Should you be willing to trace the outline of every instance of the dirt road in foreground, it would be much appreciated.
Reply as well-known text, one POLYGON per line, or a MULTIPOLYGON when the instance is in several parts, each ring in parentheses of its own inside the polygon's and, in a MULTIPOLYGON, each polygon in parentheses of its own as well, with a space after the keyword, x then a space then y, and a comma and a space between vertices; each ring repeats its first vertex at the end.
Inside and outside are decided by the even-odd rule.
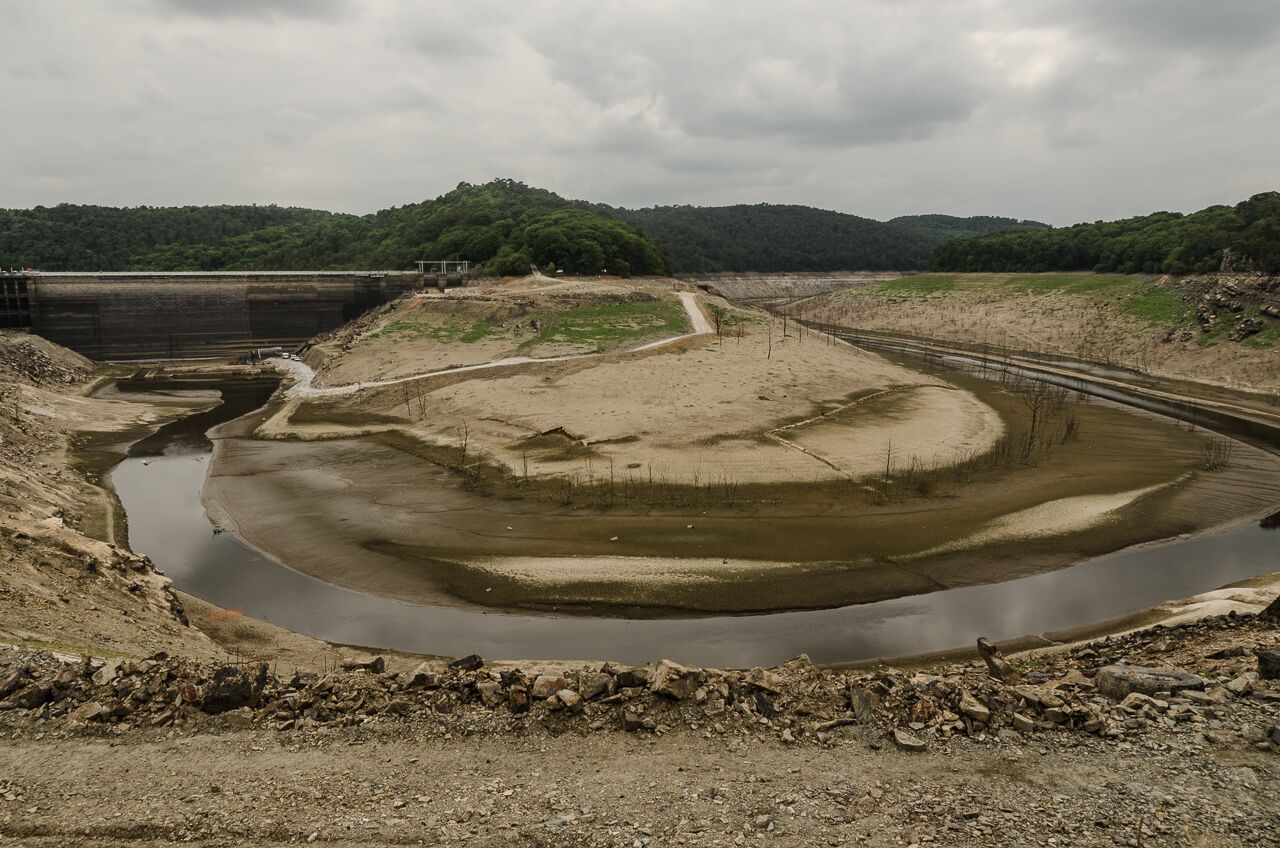
POLYGON ((1266 844, 1280 826, 1275 755, 1246 750, 1194 752, 1159 742, 1138 745, 1084 744, 1051 739, 1033 746, 961 744, 946 752, 919 754, 870 749, 865 741, 846 738, 825 749, 754 740, 739 742, 689 729, 659 737, 559 735, 538 728, 522 738, 433 738, 419 734, 349 731, 306 738, 248 729, 198 735, 137 734, 93 740, 25 737, 9 741, 0 753, 0 798, 5 844, 36 846, 113 846, 178 842, 204 846, 465 844, 469 846, 855 845, 1042 846, 1156 845, 1237 846, 1266 844))

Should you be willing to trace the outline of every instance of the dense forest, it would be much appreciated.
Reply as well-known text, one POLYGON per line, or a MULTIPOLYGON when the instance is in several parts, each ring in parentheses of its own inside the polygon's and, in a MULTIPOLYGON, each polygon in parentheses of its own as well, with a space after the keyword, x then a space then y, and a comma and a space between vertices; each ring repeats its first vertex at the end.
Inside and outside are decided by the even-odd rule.
POLYGON ((963 271, 1028 271, 1091 270, 1100 272, 1180 274, 1224 270, 1280 272, 1280 192, 1266 192, 1233 206, 1213 206, 1189 215, 1165 212, 1117 221, 1080 224, 1062 228, 1007 232, 948 242, 935 249, 930 267, 936 270, 963 271))
POLYGON ((580 273, 661 274, 668 269, 662 253, 653 242, 616 217, 509 179, 478 185, 465 184, 436 199, 359 216, 268 206, 234 206, 124 209, 68 205, 28 210, 0 210, 0 267, 29 267, 50 271, 186 270, 409 269, 417 259, 468 259, 485 271, 501 274, 527 274, 531 263, 580 273))
POLYGON ((150 207, 122 208, 64 204, 49 208, 40 206, 30 210, 0 210, 0 267, 29 267, 51 270, 124 270, 148 267, 148 255, 153 251, 193 249, 224 243, 247 234, 265 230, 315 226, 339 217, 327 212, 271 206, 222 206, 159 208, 150 207))
POLYGON ((804 206, 759 204, 718 207, 671 206, 629 210, 571 200, 512 180, 496 180, 483 185, 465 184, 435 199, 359 216, 272 206, 147 207, 125 208, 71 205, 0 211, 0 267, 30 267, 49 271, 178 270, 409 269, 417 259, 468 259, 484 273, 523 274, 533 265, 576 273, 658 274, 667 272, 880 270, 1021 271, 1094 270, 1101 272, 1189 273, 1217 270, 1225 260, 1229 269, 1280 272, 1280 192, 1262 193, 1233 207, 1217 205, 1189 215, 1166 212, 1122 220, 1053 228, 1036 222, 984 216, 915 215, 884 222, 804 206))
POLYGON ((0 267, 30 267, 48 271, 372 269, 408 269, 419 259, 467 259, 485 273, 522 274, 533 264, 578 273, 656 274, 669 272, 923 269, 933 248, 948 239, 1038 224, 1006 218, 923 215, 883 222, 803 206, 747 205, 711 208, 676 206, 629 210, 571 200, 512 180, 496 180, 483 185, 463 184, 436 199, 359 216, 272 206, 149 207, 117 208, 68 204, 24 210, 0 210, 0 267))
POLYGON ((634 210, 614 209, 608 211, 629 222, 657 242, 667 254, 675 272, 701 273, 724 271, 821 271, 851 269, 924 269, 933 248, 949 238, 993 231, 991 227, 1044 226, 1005 218, 966 219, 940 215, 913 216, 887 223, 842 213, 795 205, 760 204, 719 207, 669 206, 634 210))
POLYGON ((908 227, 929 237, 933 242, 933 246, 954 239, 971 237, 1000 232, 1027 229, 1048 229, 1050 225, 1035 221, 993 216, 982 216, 960 217, 938 214, 902 216, 892 219, 887 223, 908 227))

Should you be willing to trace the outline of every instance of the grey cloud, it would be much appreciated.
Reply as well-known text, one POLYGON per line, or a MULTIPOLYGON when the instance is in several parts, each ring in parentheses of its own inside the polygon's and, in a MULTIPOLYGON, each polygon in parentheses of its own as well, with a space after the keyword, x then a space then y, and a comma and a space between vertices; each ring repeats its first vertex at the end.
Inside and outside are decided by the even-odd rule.
POLYGON ((815 30, 812 21, 787 22, 791 9, 780 15, 776 6, 766 13, 779 19, 779 29, 770 28, 770 20, 692 22, 683 7, 666 15, 582 15, 564 29, 544 30, 534 42, 555 76, 603 109, 641 95, 660 99, 674 125, 691 136, 721 137, 755 133, 826 145, 855 145, 925 137, 947 123, 964 119, 977 107, 982 93, 976 73, 966 67, 949 31, 924 35, 895 23, 907 43, 888 48, 867 27, 885 13, 873 5, 871 17, 856 12, 825 21, 815 30), (721 28, 719 43, 709 43, 699 23, 721 28))
POLYGON ((1161 208, 1186 209, 1238 199, 1280 184, 1273 148, 1280 122, 1280 55, 1263 48, 1280 38, 1280 3, 1243 0, 1215 5, 1168 0, 1043 0, 911 0, 681 2, 410 0, 122 0, 116 4, 68 2, 0 4, 0 100, 17 120, 0 147, 0 194, 5 204, 274 202, 360 212, 434 196, 458 184, 507 175, 572 196, 616 204, 770 202, 811 204, 880 218, 921 211, 1006 214, 1066 223, 1161 208))
POLYGON ((291 18, 329 20, 341 17, 351 9, 350 0, 156 0, 160 6, 183 12, 210 18, 235 18, 239 17, 258 18, 291 18))
POLYGON ((1180 50, 1203 51, 1217 58, 1230 58, 1231 54, 1274 47, 1280 31, 1280 4, 1272 0, 1221 0, 1217 2, 1202 0, 1056 0, 1048 3, 1023 4, 1023 8, 1032 19, 1058 24, 1092 38, 1103 38, 1121 47, 1140 52, 1155 50, 1180 50))

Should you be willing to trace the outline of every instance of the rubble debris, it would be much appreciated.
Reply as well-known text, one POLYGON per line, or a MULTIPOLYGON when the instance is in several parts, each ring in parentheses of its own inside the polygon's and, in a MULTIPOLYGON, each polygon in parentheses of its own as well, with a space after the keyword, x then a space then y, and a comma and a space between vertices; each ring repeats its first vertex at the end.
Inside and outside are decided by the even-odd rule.
POLYGON ((1049 655, 1021 658, 1019 670, 988 646, 981 660, 914 672, 895 669, 823 670, 801 657, 775 668, 741 671, 697 668, 666 660, 651 666, 606 665, 526 673, 520 669, 473 662, 424 661, 410 672, 390 672, 383 661, 353 662, 327 674, 302 673, 279 679, 262 663, 211 665, 158 653, 145 659, 78 660, 28 648, 0 648, 0 722, 56 722, 79 734, 139 727, 193 727, 212 721, 248 722, 282 732, 405 721, 476 733, 481 727, 513 732, 531 722, 583 729, 662 733, 673 727, 706 727, 725 735, 766 734, 787 744, 829 745, 848 734, 866 734, 869 745, 889 740, 904 751, 936 750, 958 736, 979 743, 1014 744, 1046 734, 1076 734, 1101 741, 1132 739, 1151 732, 1188 733, 1211 745, 1247 744, 1273 751, 1279 690, 1264 673, 1280 647, 1280 630, 1260 616, 1227 615, 1172 627, 1163 626, 1100 640, 1049 655), (1158 655, 1159 666, 1138 664, 1158 655), (1020 682, 997 680, 992 670, 1020 682))

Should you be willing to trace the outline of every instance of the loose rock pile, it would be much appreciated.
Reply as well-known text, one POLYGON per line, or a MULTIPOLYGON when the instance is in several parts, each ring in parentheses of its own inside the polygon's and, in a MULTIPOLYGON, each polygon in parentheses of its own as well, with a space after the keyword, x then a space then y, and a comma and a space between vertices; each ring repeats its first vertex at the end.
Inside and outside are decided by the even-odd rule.
MULTIPOLYGON (((1280 288, 1280 278, 1259 274, 1239 274, 1223 273, 1204 277, 1188 277, 1181 283, 1193 293, 1196 320, 1202 333, 1209 333, 1230 322, 1230 340, 1242 341, 1267 329, 1269 320, 1280 320, 1280 298, 1275 294, 1280 288)), ((1165 341, 1172 341, 1177 330, 1170 330, 1165 341)), ((1190 333, 1183 333, 1183 341, 1190 339, 1190 333)))
POLYGON ((87 379, 91 369, 90 362, 65 350, 67 361, 57 361, 46 348, 53 347, 41 339, 22 333, 0 333, 0 377, 38 386, 81 383, 87 379))
POLYGON ((1276 681, 1277 626, 1260 616, 1223 616, 1194 624, 1154 629, 1012 664, 997 655, 991 669, 981 662, 912 673, 889 668, 864 673, 820 670, 802 656, 777 668, 740 671, 688 667, 666 660, 651 666, 604 665, 531 675, 515 668, 493 668, 476 655, 449 663, 425 662, 412 672, 388 673, 383 659, 349 664, 330 674, 299 673, 287 678, 274 676, 265 662, 208 666, 158 654, 143 660, 79 660, 15 648, 0 654, 0 712, 82 729, 193 726, 215 717, 287 731, 398 720, 434 724, 443 732, 515 732, 534 720, 565 730, 662 733, 678 725, 711 734, 771 734, 785 743, 827 743, 838 728, 856 724, 868 730, 873 748, 887 741, 906 751, 925 750, 956 736, 1007 743, 1043 733, 1077 733, 1118 740, 1155 728, 1196 734, 1209 743, 1243 742, 1263 750, 1280 751, 1280 685, 1276 681))

